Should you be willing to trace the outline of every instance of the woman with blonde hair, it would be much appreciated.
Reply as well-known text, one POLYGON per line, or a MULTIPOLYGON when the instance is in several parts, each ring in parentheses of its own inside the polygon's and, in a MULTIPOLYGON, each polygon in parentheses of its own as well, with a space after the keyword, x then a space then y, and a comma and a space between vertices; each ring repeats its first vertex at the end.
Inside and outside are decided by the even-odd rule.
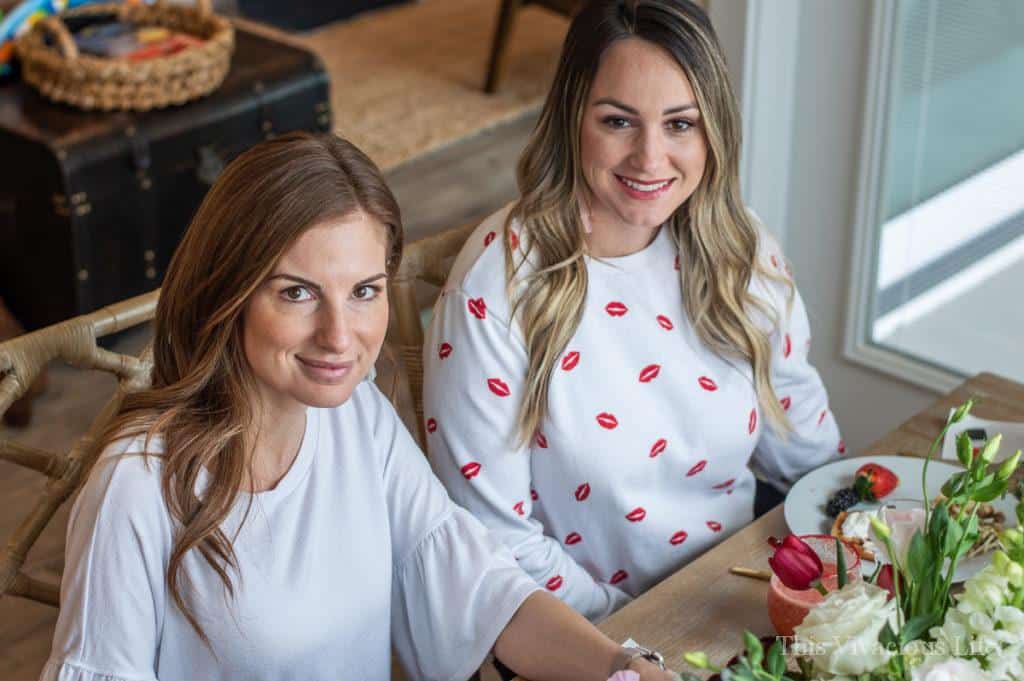
POLYGON ((756 470, 778 488, 844 451, 824 387, 807 357, 811 338, 806 313, 779 247, 740 199, 738 176, 741 125, 720 48, 705 12, 686 0, 590 0, 571 23, 553 85, 517 169, 521 198, 480 225, 457 259, 432 319, 425 348, 428 448, 434 468, 452 496, 500 536, 535 580, 592 620, 599 620, 752 520, 756 470))
POLYGON ((511 554, 469 514, 451 502, 389 403, 366 378, 383 343, 389 315, 385 284, 400 260, 402 233, 398 206, 373 163, 355 147, 335 137, 292 134, 256 146, 230 164, 207 195, 168 268, 154 323, 152 388, 128 396, 119 415, 96 445, 102 453, 75 503, 69 525, 59 616, 51 655, 41 675, 44 681, 388 679, 392 645, 413 679, 467 679, 491 648, 537 679, 602 679, 627 665, 647 681, 671 678, 636 649, 622 649, 561 602, 543 592, 517 566, 511 554))

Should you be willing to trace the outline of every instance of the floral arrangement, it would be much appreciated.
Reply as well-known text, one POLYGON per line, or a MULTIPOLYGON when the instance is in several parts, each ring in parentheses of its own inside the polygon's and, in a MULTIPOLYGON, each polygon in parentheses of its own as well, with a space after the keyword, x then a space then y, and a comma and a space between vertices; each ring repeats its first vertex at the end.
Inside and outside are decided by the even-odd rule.
MULTIPOLYGON (((1022 456, 1020 450, 1000 464, 992 464, 1002 439, 997 435, 976 451, 965 432, 957 437, 957 457, 966 470, 954 474, 942 487, 942 497, 932 504, 926 486, 927 467, 950 428, 968 414, 973 404, 970 400, 953 412, 927 454, 922 473, 923 510, 917 527, 897 532, 876 517, 871 520, 875 535, 884 543, 889 562, 868 579, 845 583, 841 567, 838 587, 811 609, 786 647, 782 639, 764 641, 746 632, 744 650, 723 669, 715 667, 704 653, 689 653, 684 657, 690 666, 714 672, 713 680, 733 681, 1024 681, 1024 519, 1024 482, 1016 489, 1018 527, 1003 530, 987 567, 966 581, 962 593, 950 595, 956 567, 979 537, 978 510, 981 505, 1005 495, 1022 456)), ((821 562, 793 536, 771 542, 776 550, 769 562, 777 577, 791 589, 820 588, 821 562)), ((698 679, 691 673, 683 679, 698 679)))

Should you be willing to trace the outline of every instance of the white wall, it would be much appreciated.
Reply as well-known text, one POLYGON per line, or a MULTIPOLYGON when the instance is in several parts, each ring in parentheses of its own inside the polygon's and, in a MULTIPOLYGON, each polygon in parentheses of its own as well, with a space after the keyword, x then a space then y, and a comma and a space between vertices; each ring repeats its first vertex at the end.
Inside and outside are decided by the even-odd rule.
POLYGON ((788 186, 786 248, 811 318, 814 341, 811 356, 829 389, 833 407, 851 452, 857 452, 932 402, 936 395, 851 363, 841 357, 850 269, 857 176, 865 98, 865 84, 870 26, 871 2, 801 0, 794 79, 795 105, 793 112, 791 162, 788 186))
POLYGON ((852 363, 842 357, 843 339, 850 274, 856 189, 861 140, 872 2, 829 0, 785 0, 781 6, 768 0, 710 0, 709 12, 725 52, 744 116, 744 157, 740 166, 746 200, 782 239, 810 316, 813 338, 811 357, 829 390, 832 405, 850 452, 855 454, 928 405, 937 395, 852 363))

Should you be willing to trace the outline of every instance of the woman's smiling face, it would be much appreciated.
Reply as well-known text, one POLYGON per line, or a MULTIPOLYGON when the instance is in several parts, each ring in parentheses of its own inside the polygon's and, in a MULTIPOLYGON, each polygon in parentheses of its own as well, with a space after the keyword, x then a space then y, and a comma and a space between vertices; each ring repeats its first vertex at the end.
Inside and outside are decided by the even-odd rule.
POLYGON ((388 242, 386 227, 361 211, 343 218, 331 220, 306 230, 281 258, 268 279, 254 292, 246 307, 242 333, 246 356, 258 384, 262 404, 284 410, 302 406, 333 407, 344 403, 375 362, 387 331, 388 303, 386 292, 386 261, 388 242))
POLYGON ((707 155, 707 145, 695 96, 685 72, 668 52, 654 44, 638 38, 628 38, 612 44, 603 55, 586 103, 580 133, 581 167, 589 192, 587 199, 592 234, 588 237, 592 254, 603 256, 625 255, 642 249, 653 240, 657 230, 694 192, 704 172, 707 155))

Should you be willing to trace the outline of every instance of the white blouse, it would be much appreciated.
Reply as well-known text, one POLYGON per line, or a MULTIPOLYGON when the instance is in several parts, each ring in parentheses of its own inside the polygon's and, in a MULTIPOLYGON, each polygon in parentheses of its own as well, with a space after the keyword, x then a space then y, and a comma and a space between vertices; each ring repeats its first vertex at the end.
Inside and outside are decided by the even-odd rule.
MULTIPOLYGON (((604 617, 751 521, 755 479, 750 467, 781 488, 844 450, 821 380, 807 359, 811 333, 799 294, 788 309, 786 286, 757 278, 750 289, 780 314, 777 327, 758 316, 760 326, 770 331, 772 383, 793 428, 782 436, 758 409, 750 365, 717 355, 701 343, 685 312, 679 280, 677 250, 665 228, 645 250, 624 257, 587 260, 588 287, 580 326, 556 363, 548 389, 548 415, 527 447, 514 444, 515 422, 523 396, 527 357, 519 320, 512 321, 506 289, 503 245, 506 208, 482 223, 458 257, 434 312, 424 349, 428 448, 434 468, 455 501, 475 514, 511 547, 521 566, 539 583, 595 622, 604 617)), ((788 270, 775 241, 759 226, 761 257, 766 265, 786 277, 788 270)), ((509 241, 523 248, 514 223, 509 241)))
MULTIPOLYGON (((165 579, 174 527, 160 492, 160 457, 142 458, 142 438, 111 447, 96 465, 75 504, 69 524, 60 613, 51 655, 40 677, 45 681, 195 681, 209 679, 389 679, 392 643, 411 678, 464 680, 479 666, 505 625, 536 585, 517 566, 510 553, 471 516, 451 502, 391 406, 371 383, 363 382, 344 405, 333 409, 308 409, 304 440, 292 467, 274 489, 254 495, 243 494, 221 527, 233 541, 240 570, 231 572, 236 594, 228 598, 216 574, 194 550, 183 561, 191 589, 185 592, 212 643, 212 651, 203 644, 170 597, 165 579), (249 516, 237 530, 251 498, 249 516)), ((161 443, 153 442, 150 451, 161 451, 161 443)))

